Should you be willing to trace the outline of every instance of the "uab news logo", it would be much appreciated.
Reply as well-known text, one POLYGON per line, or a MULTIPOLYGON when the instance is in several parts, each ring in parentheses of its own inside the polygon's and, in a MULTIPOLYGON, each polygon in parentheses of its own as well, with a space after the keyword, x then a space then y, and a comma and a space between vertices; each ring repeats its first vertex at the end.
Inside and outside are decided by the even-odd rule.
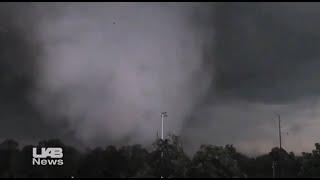
POLYGON ((63 152, 62 148, 54 147, 50 147, 46 148, 41 148, 39 153, 37 148, 33 148, 33 152, 32 165, 44 165, 42 166, 49 165, 63 165, 63 152))

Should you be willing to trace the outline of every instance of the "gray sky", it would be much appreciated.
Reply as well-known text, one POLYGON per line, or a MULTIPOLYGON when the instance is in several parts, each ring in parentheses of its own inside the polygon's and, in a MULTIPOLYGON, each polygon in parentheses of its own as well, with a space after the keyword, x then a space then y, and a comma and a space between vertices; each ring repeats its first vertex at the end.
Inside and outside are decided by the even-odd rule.
POLYGON ((320 115, 318 99, 320 90, 319 75, 320 64, 318 46, 320 46, 320 26, 317 22, 320 14, 320 6, 316 3, 51 3, 1 3, 0 8, 0 69, 0 107, 0 139, 13 138, 23 142, 32 142, 47 138, 60 138, 75 145, 88 146, 134 143, 151 144, 160 128, 160 112, 167 111, 169 116, 166 124, 166 133, 170 132, 182 136, 186 147, 191 151, 196 149, 203 143, 222 145, 233 144, 243 152, 253 154, 267 152, 278 143, 276 124, 276 113, 281 114, 284 134, 283 136, 284 146, 288 151, 309 151, 317 141, 320 115))

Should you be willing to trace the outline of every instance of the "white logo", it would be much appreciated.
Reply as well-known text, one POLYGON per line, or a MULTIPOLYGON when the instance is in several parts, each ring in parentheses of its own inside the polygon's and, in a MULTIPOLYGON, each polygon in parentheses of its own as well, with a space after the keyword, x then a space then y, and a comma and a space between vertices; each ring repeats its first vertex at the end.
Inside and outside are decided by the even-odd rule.
POLYGON ((62 148, 53 147, 49 148, 49 147, 47 148, 41 148, 41 152, 38 154, 37 148, 33 148, 33 155, 32 164, 35 165, 63 165, 63 161, 62 156, 63 158, 63 152, 62 148))

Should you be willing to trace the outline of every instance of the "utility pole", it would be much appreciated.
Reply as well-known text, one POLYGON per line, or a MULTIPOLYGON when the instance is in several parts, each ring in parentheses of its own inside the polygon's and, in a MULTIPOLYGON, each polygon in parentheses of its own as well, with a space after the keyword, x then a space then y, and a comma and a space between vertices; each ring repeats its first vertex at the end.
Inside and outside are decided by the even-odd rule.
POLYGON ((282 145, 281 128, 281 121, 280 114, 277 114, 278 120, 278 128, 279 144, 279 150, 273 153, 273 157, 274 159, 272 163, 273 174, 273 178, 277 178, 276 177, 280 178, 281 176, 281 170, 280 163, 281 155, 282 145))
POLYGON ((281 130, 281 121, 280 114, 278 114, 278 125, 279 141, 279 150, 277 156, 278 157, 277 160, 279 162, 275 162, 277 166, 277 175, 279 179, 281 176, 281 164, 280 166, 281 162, 280 164, 281 158, 282 145, 281 130))
POLYGON ((279 145, 280 151, 282 149, 282 145, 281 132, 281 122, 280 115, 278 115, 278 121, 279 135, 279 145))

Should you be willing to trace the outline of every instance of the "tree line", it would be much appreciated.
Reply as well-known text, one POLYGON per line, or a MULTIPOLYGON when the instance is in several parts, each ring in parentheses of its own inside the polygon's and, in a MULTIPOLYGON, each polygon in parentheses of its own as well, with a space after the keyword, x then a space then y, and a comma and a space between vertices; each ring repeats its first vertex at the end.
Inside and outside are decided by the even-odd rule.
POLYGON ((263 154, 256 157, 249 157, 237 151, 235 147, 231 145, 222 146, 206 145, 201 145, 199 149, 190 157, 184 152, 180 137, 171 134, 170 137, 164 140, 160 139, 155 140, 151 149, 147 149, 139 145, 130 145, 118 147, 111 145, 104 147, 106 148, 99 147, 82 152, 71 146, 68 146, 58 139, 54 139, 41 141, 35 146, 31 145, 26 145, 20 149, 17 141, 9 139, 5 140, 0 144, 0 177, 27 178, 35 177, 38 178, 64 177, 62 178, 81 177, 86 178, 91 177, 95 178, 112 177, 118 178, 137 177, 153 177, 157 178, 162 177, 197 177, 247 178, 260 177, 273 177, 276 173, 278 177, 320 177, 320 145, 316 142, 313 152, 305 152, 298 156, 293 153, 276 147, 271 149, 269 153, 263 154), (38 166, 32 165, 32 147, 61 147, 63 150, 63 158, 64 164, 61 166, 38 166), (272 168, 275 162, 278 168, 272 168))

